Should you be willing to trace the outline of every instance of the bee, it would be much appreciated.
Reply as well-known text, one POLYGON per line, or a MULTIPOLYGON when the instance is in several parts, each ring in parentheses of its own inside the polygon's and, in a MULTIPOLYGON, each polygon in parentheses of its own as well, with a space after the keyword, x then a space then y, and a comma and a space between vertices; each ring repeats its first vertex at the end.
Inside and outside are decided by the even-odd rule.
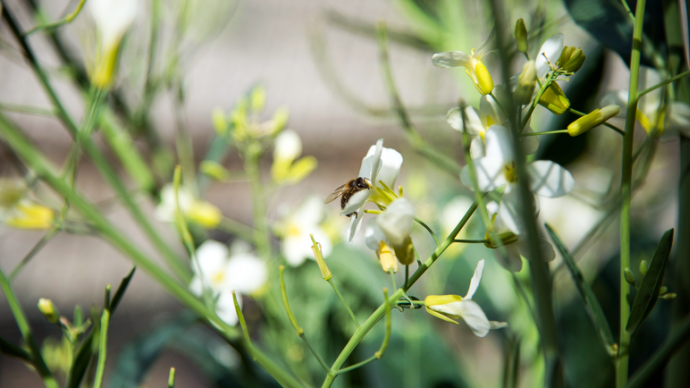
MULTIPOLYGON (((351 180, 334 190, 326 199, 324 203, 329 203, 335 200, 339 197, 341 198, 340 204, 342 209, 344 209, 350 199, 354 194, 363 190, 371 189, 372 186, 368 178, 359 177, 351 180)), ((357 214, 354 212, 346 215, 349 217, 353 214, 357 214)))

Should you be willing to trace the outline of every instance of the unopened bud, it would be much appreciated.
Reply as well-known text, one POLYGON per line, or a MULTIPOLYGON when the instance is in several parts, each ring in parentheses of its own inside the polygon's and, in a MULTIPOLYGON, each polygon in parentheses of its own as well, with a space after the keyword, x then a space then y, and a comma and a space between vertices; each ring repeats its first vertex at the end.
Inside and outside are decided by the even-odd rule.
POLYGON ((660 287, 659 294, 662 295, 667 293, 668 292, 668 288, 669 287, 664 286, 660 287))
POLYGON ((570 102, 560 87, 556 82, 553 82, 544 92, 539 100, 539 104, 545 107, 555 114, 560 115, 570 108, 570 102))
POLYGON ((600 125, 609 119, 616 116, 620 113, 620 108, 616 105, 610 105, 603 108, 595 110, 571 123, 568 127, 568 132, 572 137, 580 135, 600 125))
POLYGON ((202 172, 213 179, 219 181, 223 181, 229 178, 230 172, 217 162, 209 160, 206 160, 201 163, 199 167, 202 172))
POLYGON ((216 132, 219 136, 223 136, 227 133, 228 127, 228 123, 226 115, 222 108, 217 108, 213 109, 212 116, 212 120, 214 128, 216 132))
POLYGON ((630 269, 631 268, 625 268, 624 271, 625 280, 630 284, 634 286, 635 284, 635 280, 634 275, 630 269))
POLYGON ((581 48, 576 48, 572 46, 566 46, 562 51, 557 63, 555 64, 563 69, 573 73, 578 71, 582 66, 586 58, 581 48))
POLYGON ((313 243, 312 247, 311 247, 318 265, 321 272, 324 280, 328 280, 331 279, 332 275, 324 260, 322 252, 320 243, 316 242, 312 234, 310 237, 313 243))
POLYGON ((400 263, 404 265, 409 265, 413 263, 415 258, 414 249, 411 239, 408 235, 407 237, 400 246, 394 246, 395 255, 400 263))
POLYGON ((494 87, 494 82, 488 70, 485 66, 481 61, 477 61, 477 63, 475 66, 475 77, 472 76, 469 70, 466 70, 466 72, 473 80, 478 91, 483 95, 488 95, 493 91, 494 87))
POLYGON ((515 35, 518 51, 525 53, 528 51, 529 45, 528 46, 527 30, 523 19, 521 18, 517 20, 515 28, 515 35))
POLYGON ((262 86, 258 86, 252 90, 250 97, 250 107, 252 111, 257 112, 261 112, 265 106, 266 96, 266 89, 262 86))
POLYGON ((377 254, 383 270, 387 273, 392 270, 395 274, 398 270, 398 261, 396 257, 395 251, 390 247, 383 241, 381 241, 378 247, 377 254))
POLYGON ((676 298, 677 296, 677 294, 675 293, 666 293, 668 294, 660 295, 659 297, 665 300, 671 300, 676 298))
POLYGON ((648 264, 646 260, 642 260, 640 263, 639 268, 640 273, 644 276, 647 273, 648 269, 648 264))
POLYGON ((273 127, 270 133, 274 136, 284 129, 288 121, 289 117, 289 110, 285 107, 280 107, 275 111, 273 116, 271 120, 271 123, 273 127))
POLYGON ((44 298, 40 298, 38 302, 38 307, 41 312, 47 320, 51 323, 58 323, 60 318, 59 313, 51 300, 44 298))
POLYGON ((528 61, 523 67, 522 71, 518 78, 518 84, 514 94, 514 99, 517 104, 522 105, 529 104, 532 98, 537 79, 536 66, 534 61, 528 61))

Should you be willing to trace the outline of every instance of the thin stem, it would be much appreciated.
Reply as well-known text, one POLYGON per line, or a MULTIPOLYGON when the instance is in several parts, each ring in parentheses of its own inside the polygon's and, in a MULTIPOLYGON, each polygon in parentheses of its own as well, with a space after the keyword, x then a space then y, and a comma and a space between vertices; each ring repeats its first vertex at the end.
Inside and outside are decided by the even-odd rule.
POLYGON ((462 239, 455 239, 454 238, 453 243, 480 243, 485 244, 490 243, 490 240, 486 239, 482 240, 462 239))
POLYGON ((0 103, 0 110, 5 111, 20 113, 50 117, 55 117, 56 113, 54 110, 46 108, 30 106, 13 104, 0 103))
POLYGON ((287 296, 283 273, 284 271, 284 267, 282 264, 279 268, 280 286, 281 293, 282 299, 286 312, 291 323, 296 333, 304 342, 307 347, 327 373, 331 373, 331 370, 321 357, 312 347, 308 341, 304 333, 304 329, 300 327, 290 307, 289 301, 287 296))
POLYGON ((59 233, 60 229, 58 228, 54 228, 47 232, 34 246, 26 255, 18 265, 14 269, 9 276, 8 279, 11 282, 17 276, 24 266, 29 263, 36 254, 55 236, 59 233))
POLYGON ((524 133, 520 134, 520 137, 538 136, 556 134, 568 133, 568 132, 567 128, 566 130, 558 130, 548 131, 536 132, 524 133))
POLYGON ((40 25, 33 28, 25 33, 24 36, 28 36, 38 31, 48 29, 53 29, 62 25, 70 23, 75 17, 79 15, 84 5, 86 0, 80 0, 75 10, 70 14, 69 14, 64 18, 55 22, 43 25, 40 25))
POLYGON ((346 373, 359 368, 379 359, 375 356, 375 355, 365 360, 345 368, 343 368, 339 370, 334 372, 334 375, 338 375, 346 373))
MULTIPOLYGON (((606 126, 612 129, 618 133, 623 136, 625 135, 625 132, 621 129, 605 121, 602 125, 606 126)), ((588 113, 581 112, 571 108, 569 108, 569 112, 581 116, 586 116, 587 114, 588 113)))
POLYGON ((416 217, 413 219, 419 224, 426 229, 433 238, 437 246, 439 245, 439 241, 438 241, 437 237, 431 228, 425 223, 416 217))
POLYGON ((490 94, 489 94, 506 116, 507 116, 508 113, 506 111, 494 94, 492 91, 490 94))
POLYGON ((668 79, 646 89, 638 93, 637 97, 639 102, 640 98, 646 94, 647 94, 659 88, 669 84, 678 80, 686 76, 690 75, 690 70, 688 70, 668 79))
POLYGON ((360 325, 353 312, 348 304, 343 297, 339 291, 332 278, 327 279, 327 280, 345 307, 358 328, 360 327, 360 325))
POLYGON ((389 272, 391 278, 393 289, 393 290, 397 290, 397 287, 395 277, 395 273, 393 269, 390 269, 389 272))
POLYGON ((621 196, 622 204, 621 219, 620 274, 620 317, 619 321, 620 327, 619 356, 616 360, 616 388, 622 388, 626 385, 628 377, 628 362, 629 356, 630 334, 626 329, 627 322, 630 314, 630 306, 628 300, 630 292, 630 287, 625 278, 625 269, 630 267, 631 190, 632 186, 633 149, 634 131, 638 97, 638 82, 639 78, 643 25, 646 0, 638 0, 635 15, 635 26, 633 32, 633 45, 630 63, 630 77, 628 101, 623 148, 622 173, 621 180, 621 196))
POLYGON ((93 388, 100 388, 102 384, 104 375, 107 352, 107 338, 110 316, 109 296, 110 286, 109 284, 106 288, 106 301, 104 310, 102 314, 99 335, 98 360, 95 380, 94 381, 93 388))
POLYGON ((1 269, 0 271, 0 288, 4 294, 25 342, 28 344, 31 356, 31 361, 33 365, 37 370, 47 388, 59 388, 58 384, 47 367, 41 355, 40 349, 34 338, 33 334, 26 318, 10 284, 1 269))
POLYGON ((258 232, 253 228, 244 224, 226 217, 223 217, 220 224, 219 223, 218 229, 222 230, 246 241, 255 244, 255 234, 258 232))
POLYGON ((265 198, 259 164, 259 160, 261 153, 261 145, 256 142, 251 142, 247 147, 245 154, 245 169, 249 180, 252 197, 252 205, 254 224, 254 239, 260 256, 268 261, 272 256, 270 242, 270 237, 266 218, 265 207, 265 198))
POLYGON ((620 0, 620 1, 633 22, 634 24, 635 22, 635 16, 632 12, 626 0, 620 0))

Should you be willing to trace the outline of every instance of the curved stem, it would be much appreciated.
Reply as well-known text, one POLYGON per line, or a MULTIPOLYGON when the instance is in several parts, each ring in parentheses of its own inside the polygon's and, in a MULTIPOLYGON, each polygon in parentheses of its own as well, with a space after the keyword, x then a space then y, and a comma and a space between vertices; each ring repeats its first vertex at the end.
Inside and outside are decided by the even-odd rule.
POLYGON ((431 228, 425 223, 416 217, 413 219, 419 224, 426 229, 433 238, 437 246, 439 245, 439 241, 438 241, 437 237, 431 228))
POLYGON ((328 278, 330 279, 326 279, 333 289, 345 307, 358 328, 360 327, 360 325, 354 314, 352 310, 339 291, 332 278, 328 278))
POLYGON ((39 25, 24 33, 24 36, 28 36, 38 31, 48 29, 52 29, 69 23, 75 18, 79 15, 84 5, 86 0, 80 0, 75 10, 70 14, 69 14, 64 18, 55 22, 43 25, 39 25))

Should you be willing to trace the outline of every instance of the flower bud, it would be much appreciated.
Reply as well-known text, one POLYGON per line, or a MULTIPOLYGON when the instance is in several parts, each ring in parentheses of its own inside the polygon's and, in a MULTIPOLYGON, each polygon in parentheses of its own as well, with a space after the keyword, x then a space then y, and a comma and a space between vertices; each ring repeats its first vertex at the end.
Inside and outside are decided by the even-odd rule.
POLYGON ((201 162, 200 167, 201 172, 208 176, 217 181, 222 181, 227 180, 231 173, 220 164, 214 161, 208 160, 204 160, 206 161, 201 162))
POLYGON ((414 249, 412 242, 410 237, 408 236, 402 244, 394 246, 394 250, 397 258, 400 263, 404 265, 409 265, 413 263, 415 258, 414 249))
POLYGON ((635 284, 635 279, 634 275, 630 269, 631 268, 625 268, 624 271, 625 280, 630 284, 634 286, 635 284))
POLYGON ((321 250, 321 245, 315 241, 313 235, 309 235, 313 243, 312 248, 314 255, 320 270, 322 274, 323 279, 327 281, 332 278, 332 274, 326 264, 321 250))
POLYGON ((675 293, 666 293, 668 294, 660 295, 659 298, 666 300, 672 300, 676 298, 677 296, 677 294, 675 293))
POLYGON ((664 286, 662 286, 661 288, 660 286, 659 295, 661 295, 666 294, 668 291, 668 287, 664 286))
POLYGON ((647 273, 648 269, 648 264, 646 260, 642 260, 640 263, 639 268, 640 273, 644 276, 647 273))
POLYGON ((581 48, 576 48, 572 46, 566 46, 562 51, 557 63, 555 64, 563 69, 573 73, 578 71, 582 66, 586 58, 581 48))
POLYGON ((212 120, 214 128, 217 134, 222 137, 227 133, 228 129, 228 124, 227 120, 226 115, 222 108, 217 107, 213 110, 212 115, 212 120))
POLYGON ((44 298, 40 298, 38 302, 38 308, 47 320, 51 323, 59 323, 59 313, 51 300, 44 298))
POLYGON ((616 105, 610 105, 603 108, 595 110, 571 123, 567 129, 570 136, 574 137, 582 134, 595 127, 600 125, 609 119, 616 116, 620 113, 620 108, 616 105))
MULTIPOLYGON (((494 82, 488 70, 485 66, 481 61, 477 61, 474 71, 476 78, 472 79, 475 80, 475 85, 480 93, 483 95, 489 95, 493 90, 494 86, 494 82)), ((467 74, 472 78, 472 76, 469 70, 466 69, 467 74)))
POLYGON ((376 252, 383 270, 388 273, 392 270, 395 274, 398 270, 398 261, 396 257, 395 253, 384 241, 380 241, 379 246, 377 252, 376 252))
MULTIPOLYGON (((510 231, 506 231, 498 234, 498 236, 501 240, 502 246, 504 246, 518 241, 518 236, 514 234, 514 233, 510 231)), ((485 241, 484 245, 488 248, 494 249, 498 249, 499 245, 498 243, 493 241, 491 237, 491 230, 487 229, 485 236, 485 241)))
POLYGON ((262 86, 258 86, 252 90, 250 97, 250 106, 252 111, 257 112, 261 112, 265 106, 266 96, 266 89, 262 86))
POLYGON ((40 230, 53 228, 55 215, 52 209, 28 200, 20 202, 16 205, 8 217, 4 220, 5 224, 11 227, 21 229, 35 229, 40 230))
POLYGON ((430 295, 425 298, 425 308, 428 313, 440 319, 456 324, 458 324, 456 319, 462 319, 461 310, 457 308, 457 303, 455 302, 461 302, 463 298, 457 295, 430 295), (449 304, 451 308, 447 308, 449 304), (454 306, 453 303, 456 303, 454 306))
POLYGON ((207 229, 214 229, 219 225, 222 219, 222 213, 217 207, 209 202, 205 201, 195 200, 189 207, 189 208, 184 215, 188 220, 197 224, 207 229))
POLYGON ((556 82, 553 82, 543 93, 539 101, 539 104, 545 107, 555 114, 560 115, 570 108, 570 102, 560 87, 556 82))
POLYGON ((536 66, 534 61, 528 61, 523 67, 522 71, 518 78, 518 84, 514 94, 514 99, 517 104, 522 105, 529 104, 532 98, 537 79, 536 66))
POLYGON ((527 52, 529 47, 528 42, 527 35, 527 30, 523 19, 521 18, 517 20, 515 28, 515 35, 518 51, 525 53, 527 52))

